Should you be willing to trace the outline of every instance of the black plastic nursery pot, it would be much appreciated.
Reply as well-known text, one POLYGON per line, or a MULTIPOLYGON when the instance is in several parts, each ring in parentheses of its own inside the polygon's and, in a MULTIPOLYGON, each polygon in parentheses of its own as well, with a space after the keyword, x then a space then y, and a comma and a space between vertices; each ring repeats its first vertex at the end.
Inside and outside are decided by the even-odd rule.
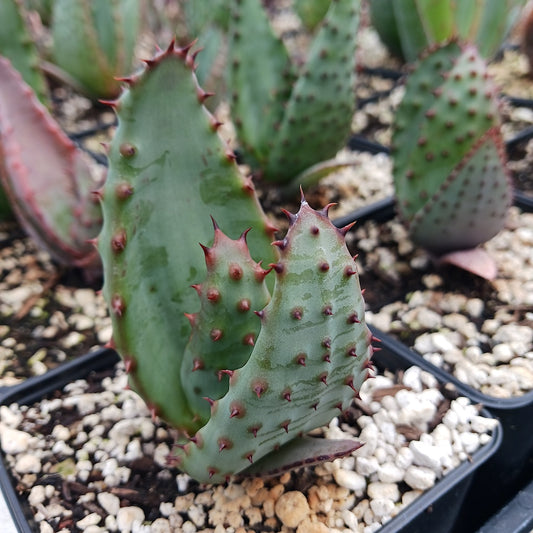
MULTIPOLYGON (((473 454, 470 461, 466 461, 450 472, 387 523, 379 529, 379 533, 454 533, 456 517, 463 499, 477 469, 496 453, 502 440, 501 426, 498 424, 493 431, 491 440, 473 454)), ((90 353, 49 372, 42 376, 31 378, 19 385, 0 391, 0 405, 8 405, 15 403, 22 405, 29 405, 62 388, 72 381, 86 377, 92 372, 96 372, 112 367, 118 360, 117 354, 111 350, 102 350, 90 353)), ((0 488, 13 518, 18 533, 35 533, 38 529, 27 503, 18 497, 11 475, 6 467, 3 456, 0 456, 0 488)), ((413 365, 414 357, 405 358, 389 350, 386 342, 384 349, 375 355, 374 360, 377 366, 394 371, 405 369, 413 365)), ((483 408, 480 413, 486 417, 492 417, 491 413, 483 408)), ((436 377, 443 384, 447 382, 440 377, 436 377)))
MULTIPOLYGON (((464 394, 475 402, 487 408, 502 423, 503 439, 500 448, 476 473, 469 491, 465 494, 463 507, 459 514, 459 519, 454 533, 464 533, 476 530, 533 478, 533 432, 531 424, 533 417, 533 390, 521 396, 509 398, 498 398, 484 394, 459 380, 450 373, 428 362, 404 344, 388 335, 376 330, 375 335, 382 340, 382 344, 389 352, 397 354, 401 358, 428 369, 442 380, 452 383, 464 394)), ((395 217, 394 198, 387 198, 334 221, 340 227, 356 220, 358 225, 370 220, 381 224, 395 217)), ((514 205, 526 212, 533 212, 533 197, 518 191, 514 191, 514 205)))
POLYGON ((498 533, 502 532, 509 533, 530 533, 533 529, 533 482, 531 482, 522 490, 499 512, 485 524, 481 527, 477 533, 498 533))

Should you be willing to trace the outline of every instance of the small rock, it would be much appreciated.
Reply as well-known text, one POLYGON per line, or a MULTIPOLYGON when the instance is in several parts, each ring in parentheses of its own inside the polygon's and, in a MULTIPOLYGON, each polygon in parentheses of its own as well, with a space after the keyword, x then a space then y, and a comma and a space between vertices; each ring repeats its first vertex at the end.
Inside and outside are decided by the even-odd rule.
POLYGON ((284 526, 295 528, 309 515, 310 511, 309 505, 304 494, 298 491, 289 491, 280 496, 275 505, 275 513, 284 526))
POLYGON ((0 436, 1 446, 4 453, 14 455, 24 452, 28 449, 31 437, 28 433, 11 428, 8 427, 3 424, 0 424, 0 436))
POLYGON ((421 490, 426 490, 430 488, 435 484, 436 476, 435 472, 429 468, 421 466, 417 466, 411 465, 406 471, 404 478, 404 480, 411 488, 421 490))
POLYGON ((369 484, 367 490, 368 496, 373 499, 386 499, 390 500, 394 502, 399 501, 400 497, 400 492, 398 487, 396 483, 391 483, 373 482, 369 484))
POLYGON ((76 522, 76 526, 82 530, 86 530, 89 526, 98 525, 101 520, 101 516, 96 513, 90 513, 82 519, 76 522))
POLYGON ((352 490, 356 493, 362 491, 366 488, 366 479, 361 475, 356 472, 342 469, 339 469, 334 471, 333 475, 337 484, 348 489, 352 490))
POLYGON ((145 517, 144 511, 141 508, 134 506, 120 508, 117 514, 117 526, 122 533, 131 533, 134 524, 140 524, 144 521, 145 517))
POLYGON ((390 516, 393 512, 395 508, 395 504, 392 500, 384 499, 372 499, 370 502, 370 507, 375 516, 379 518, 390 516))
POLYGON ((36 474, 41 471, 41 461, 36 455, 32 454, 24 454, 19 456, 15 464, 15 470, 20 474, 30 474, 28 473, 36 474))
POLYGON ((99 492, 97 495, 97 500, 100 505, 105 511, 111 515, 117 516, 120 509, 120 499, 115 495, 108 492, 99 492))

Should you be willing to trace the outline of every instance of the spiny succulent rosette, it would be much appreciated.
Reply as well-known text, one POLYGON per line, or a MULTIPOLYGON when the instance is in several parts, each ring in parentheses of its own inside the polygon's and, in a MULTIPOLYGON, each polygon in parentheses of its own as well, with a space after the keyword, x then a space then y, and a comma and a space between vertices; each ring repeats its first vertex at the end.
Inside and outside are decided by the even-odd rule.
POLYGON ((97 242, 104 266, 104 292, 113 322, 113 343, 125 361, 131 383, 155 414, 177 427, 182 437, 173 457, 182 469, 201 482, 220 482, 237 473, 269 473, 349 454, 360 445, 353 441, 332 441, 304 436, 308 431, 323 425, 347 408, 371 370, 372 337, 364 321, 364 304, 354 262, 343 240, 348 227, 339 231, 329 220, 326 210, 314 211, 303 198, 298 214, 287 214, 291 225, 284 239, 272 243, 273 229, 259 206, 252 183, 241 175, 235 161, 216 133, 219 123, 202 105, 207 95, 199 86, 194 73, 195 52, 172 45, 148 62, 145 70, 127 80, 128 88, 114 104, 120 122, 110 147, 108 177, 100 194, 105 220, 97 242))
POLYGON ((414 67, 406 83, 404 96, 395 116, 392 141, 393 175, 399 213, 407 225, 413 241, 437 254, 473 248, 491 238, 503 227, 511 197, 511 191, 500 127, 499 104, 496 89, 488 74, 486 64, 473 45, 454 42, 429 50, 414 67))

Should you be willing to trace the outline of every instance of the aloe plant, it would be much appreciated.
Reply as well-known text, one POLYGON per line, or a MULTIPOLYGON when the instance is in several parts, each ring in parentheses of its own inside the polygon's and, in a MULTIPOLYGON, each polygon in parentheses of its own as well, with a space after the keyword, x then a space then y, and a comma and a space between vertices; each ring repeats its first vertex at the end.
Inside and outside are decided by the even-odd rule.
POLYGON ((429 46, 443 43, 452 38, 460 38, 475 44, 483 57, 490 58, 497 52, 511 27, 517 19, 521 7, 525 4, 525 0, 494 0, 472 1, 440 0, 370 0, 369 4, 371 21, 382 40, 393 54, 409 62, 416 60, 417 56, 429 46))
POLYGON ((99 185, 99 177, 91 168, 85 156, 64 133, 43 104, 39 102, 32 89, 28 86, 6 58, 0 57, 0 181, 8 200, 23 228, 60 263, 90 269, 99 268, 99 257, 89 241, 97 235, 101 222, 100 207, 91 192, 99 185))
POLYGON ((369 373, 372 337, 364 321, 364 306, 355 266, 344 242, 345 230, 338 230, 327 218, 327 208, 316 212, 303 200, 298 214, 288 214, 290 227, 286 237, 271 244, 274 230, 259 206, 251 180, 242 176, 232 154, 216 134, 220 124, 203 106, 207 93, 200 87, 194 74, 196 54, 188 47, 177 48, 173 44, 147 63, 146 69, 127 80, 129 87, 113 105, 120 121, 109 152, 109 174, 100 195, 105 219, 97 242, 104 266, 104 293, 113 322, 113 344, 124 359, 132 386, 142 395, 154 414, 162 417, 178 428, 183 436, 174 456, 181 468, 200 481, 220 482, 238 473, 273 472, 347 454, 359 446, 352 441, 329 442, 300 436, 325 423, 347 407, 369 373))
POLYGON ((39 67, 40 56, 36 46, 31 37, 27 27, 25 18, 27 14, 22 0, 5 0, 0 3, 0 55, 10 60, 12 64, 21 74, 24 80, 35 92, 41 102, 48 104, 48 90, 44 76, 39 67))
POLYGON ((62 70, 92 99, 113 98, 120 92, 120 81, 115 78, 131 71, 140 25, 141 14, 139 0, 54 0, 52 16, 53 61, 62 70))
POLYGON ((331 159, 343 147, 348 136, 355 107, 354 83, 355 79, 355 54, 360 5, 358 0, 333 0, 311 44, 305 64, 301 67, 292 63, 284 44, 274 34, 260 0, 232 0, 232 17, 230 23, 229 64, 229 85, 231 92, 231 111, 245 162, 251 165, 256 175, 269 182, 284 183, 292 182, 301 183, 300 174, 319 162, 331 159))
POLYGON ((392 141, 393 175, 399 213, 408 226, 411 237, 416 242, 437 254, 472 248, 494 236, 503 227, 511 197, 511 191, 500 127, 500 118, 497 91, 488 74, 486 64, 473 45, 452 42, 431 50, 417 63, 405 86, 405 94, 395 116, 392 141))

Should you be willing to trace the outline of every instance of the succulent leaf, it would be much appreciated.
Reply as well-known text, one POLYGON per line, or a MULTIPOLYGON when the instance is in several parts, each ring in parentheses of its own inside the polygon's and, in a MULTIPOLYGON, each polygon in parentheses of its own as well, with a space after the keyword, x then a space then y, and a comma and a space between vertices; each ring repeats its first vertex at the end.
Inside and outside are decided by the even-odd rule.
POLYGON ((240 367, 248 360, 262 323, 253 311, 264 308, 270 298, 270 294, 266 286, 265 277, 269 271, 264 269, 251 258, 246 242, 246 232, 237 240, 229 239, 216 224, 213 246, 204 248, 208 276, 202 284, 194 286, 201 300, 201 310, 191 318, 192 333, 184 355, 181 376, 189 402, 206 422, 210 415, 209 403, 204 399, 217 400, 227 392, 230 372, 240 367))
POLYGON ((475 44, 484 58, 490 58, 497 52, 508 32, 518 17, 520 8, 525 4, 525 0, 486 0, 482 2, 458 2, 454 0, 427 1, 411 0, 372 0, 369 4, 371 21, 382 40, 392 53, 409 62, 415 61, 418 55, 430 46, 443 43, 452 38, 460 38, 475 44))
MULTIPOLYGON (((260 313, 261 329, 249 359, 244 365, 231 373, 228 392, 212 405, 210 419, 183 448, 178 448, 176 452, 179 466, 197 480, 217 482, 242 471, 266 455, 281 448, 296 437, 327 423, 349 405, 368 374, 368 361, 372 354, 371 335, 364 321, 364 304, 353 260, 344 243, 344 233, 333 226, 324 212, 314 211, 303 199, 299 212, 290 216, 291 225, 285 238, 278 242, 282 259, 274 265, 276 281, 271 301, 260 313)), ((291 452, 287 464, 265 462, 264 469, 268 471, 282 469, 294 463, 294 456, 291 452)), ((302 461, 315 455, 304 447, 300 456, 302 461)), ((348 447, 340 446, 346 454, 354 449, 352 442, 348 447)))
POLYGON ((56 0, 53 7, 52 28, 54 62, 81 85, 91 98, 113 98, 120 92, 120 83, 115 77, 123 75, 131 70, 134 51, 140 24, 140 0, 56 0))
POLYGON ((406 223, 415 242, 437 253, 472 247, 491 238, 503 225, 511 196, 500 130, 499 111, 496 90, 488 76, 485 62, 478 54, 475 47, 452 42, 429 51, 415 67, 406 84, 404 97, 395 117, 391 152, 394 160, 393 172, 399 213, 406 223))
POLYGON ((99 250, 103 260, 105 280, 104 295, 111 310, 116 348, 130 367, 132 385, 146 400, 154 412, 177 427, 192 433, 198 428, 199 420, 188 402, 180 376, 185 349, 190 333, 190 325, 184 313, 194 313, 200 309, 200 303, 190 286, 201 280, 205 267, 204 255, 198 243, 209 245, 213 233, 210 215, 222 226, 238 233, 229 235, 235 239, 245 228, 254 227, 248 239, 251 254, 267 263, 275 261, 276 255, 270 244, 272 230, 260 207, 251 184, 241 176, 232 156, 216 132, 219 122, 203 107, 204 94, 193 71, 195 54, 188 47, 176 48, 173 43, 167 50, 147 61, 145 70, 130 79, 128 89, 114 105, 119 122, 110 150, 108 177, 102 193, 104 224, 99 239, 99 250))
POLYGON ((359 21, 358 2, 337 0, 332 2, 323 23, 313 41, 303 70, 293 87, 279 129, 272 137, 273 144, 263 173, 264 179, 276 181, 283 179, 287 181, 317 162, 332 158, 344 145, 350 132, 352 119, 355 108, 355 56, 357 32, 359 21))
POLYGON ((355 79, 355 54, 360 5, 359 0, 333 0, 311 44, 305 64, 299 69, 292 65, 282 41, 274 36, 265 12, 259 0, 233 0, 234 11, 231 25, 229 86, 233 88, 232 99, 232 111, 245 161, 251 165, 255 174, 267 181, 285 183, 295 179, 297 175, 315 164, 333 157, 344 144, 349 133, 355 105, 354 85, 355 79))
POLYGON ((31 38, 27 27, 25 18, 27 15, 22 0, 3 0, 0 4, 0 54, 10 60, 13 67, 20 72, 24 80, 35 92, 41 102, 47 105, 48 99, 47 88, 44 76, 39 67, 39 55, 35 44, 31 38))
POLYGON ((33 91, 23 80, 7 59, 0 57, 0 179, 11 205, 24 229, 60 263, 72 266, 99 267, 98 255, 89 241, 97 235, 101 222, 100 207, 91 193, 99 184, 98 177, 93 175, 85 156, 70 140, 36 97, 33 91))

